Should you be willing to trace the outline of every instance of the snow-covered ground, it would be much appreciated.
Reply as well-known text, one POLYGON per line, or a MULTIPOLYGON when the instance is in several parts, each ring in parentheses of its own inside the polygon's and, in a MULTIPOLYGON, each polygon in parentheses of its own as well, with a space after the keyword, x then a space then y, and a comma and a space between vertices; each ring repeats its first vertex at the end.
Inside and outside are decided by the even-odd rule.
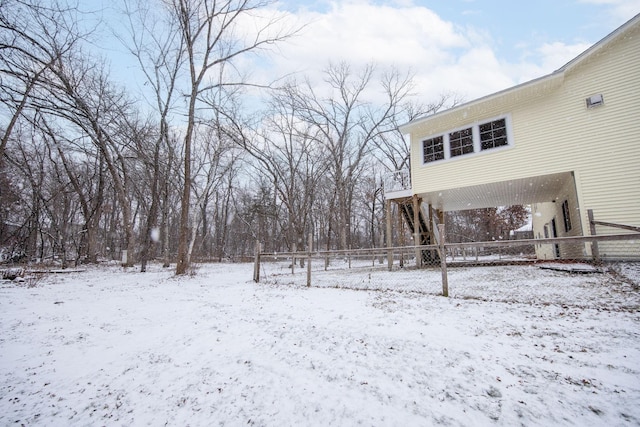
MULTIPOLYGON (((107 266, 68 274, 52 274, 34 283, 0 282, 0 425, 53 425, 289 426, 570 425, 640 425, 640 295, 637 266, 625 267, 625 277, 602 274, 577 275, 530 266, 451 269, 449 299, 437 295, 440 285, 436 279, 426 291, 360 290, 282 284, 285 280, 251 283, 253 265, 201 265, 196 275, 178 279, 155 265, 148 274, 107 266)), ((394 272, 394 283, 418 280, 433 272, 394 272)), ((333 273, 337 283, 349 272, 333 273)))

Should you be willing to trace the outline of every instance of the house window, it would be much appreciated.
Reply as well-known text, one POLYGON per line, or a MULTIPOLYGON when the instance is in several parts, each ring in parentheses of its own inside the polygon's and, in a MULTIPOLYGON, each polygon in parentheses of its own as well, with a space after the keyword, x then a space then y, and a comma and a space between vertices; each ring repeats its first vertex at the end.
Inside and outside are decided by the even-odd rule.
POLYGON ((473 137, 472 128, 466 129, 449 133, 450 153, 452 158, 453 157, 469 153, 473 153, 473 137))
POLYGON ((570 231, 572 227, 570 213, 569 209, 568 200, 565 200, 562 204, 562 211, 563 215, 565 232, 569 232, 570 231))
POLYGON ((447 130, 441 133, 429 135, 428 139, 422 139, 423 159, 422 165, 426 166, 431 163, 436 162, 462 159, 475 156, 499 147, 504 148, 512 147, 513 141, 510 128, 510 116, 506 115, 483 123, 467 124, 465 129, 447 130))
POLYGON ((432 162, 444 159, 444 143, 443 136, 440 136, 429 139, 423 141, 423 162, 426 163, 432 162))
POLYGON ((507 131, 506 124, 505 118, 482 124, 479 126, 481 150, 486 150, 502 146, 508 145, 507 131))

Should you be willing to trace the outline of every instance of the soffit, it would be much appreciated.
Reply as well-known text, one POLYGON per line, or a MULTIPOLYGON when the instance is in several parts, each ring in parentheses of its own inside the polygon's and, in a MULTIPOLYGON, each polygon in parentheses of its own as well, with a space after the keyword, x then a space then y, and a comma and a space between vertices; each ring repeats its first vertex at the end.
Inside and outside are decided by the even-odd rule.
POLYGON ((431 204, 435 208, 446 211, 453 211, 522 204, 520 205, 555 201, 565 185, 573 180, 572 172, 566 172, 511 180, 465 187, 454 188, 419 194, 425 203, 431 204))

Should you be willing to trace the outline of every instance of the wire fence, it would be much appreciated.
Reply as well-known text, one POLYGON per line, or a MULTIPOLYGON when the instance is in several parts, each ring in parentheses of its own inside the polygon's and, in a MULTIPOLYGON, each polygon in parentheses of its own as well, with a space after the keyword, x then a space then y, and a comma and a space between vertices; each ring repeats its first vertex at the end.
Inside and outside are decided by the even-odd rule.
POLYGON ((483 294, 479 298, 487 298, 487 288, 500 288, 519 279, 545 280, 545 275, 593 275, 607 281, 613 276, 635 288, 640 288, 640 232, 631 234, 481 242, 443 243, 432 245, 329 251, 266 253, 256 252, 253 278, 257 282, 281 285, 324 287, 366 290, 388 290, 449 296, 450 288, 455 293, 457 289, 475 284, 483 286, 483 294))

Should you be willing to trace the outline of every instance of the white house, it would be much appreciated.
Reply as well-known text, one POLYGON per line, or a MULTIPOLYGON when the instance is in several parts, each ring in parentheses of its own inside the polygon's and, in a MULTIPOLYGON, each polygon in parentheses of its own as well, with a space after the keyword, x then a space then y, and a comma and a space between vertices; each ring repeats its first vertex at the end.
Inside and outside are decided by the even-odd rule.
MULTIPOLYGON (((429 207, 428 212, 441 212, 520 204, 531 206, 535 238, 589 235, 591 231, 587 210, 591 210, 597 221, 640 227, 640 14, 629 21, 561 68, 548 75, 405 124, 400 128, 411 143, 411 188, 385 188, 387 199, 406 200, 410 197, 429 207)), ((590 256, 588 244, 580 248, 578 253, 564 253, 548 245, 540 247, 538 256, 544 258, 590 256)), ((625 233, 624 230, 598 225, 597 234, 625 233)), ((613 256, 616 249, 605 245, 600 252, 613 256)))

